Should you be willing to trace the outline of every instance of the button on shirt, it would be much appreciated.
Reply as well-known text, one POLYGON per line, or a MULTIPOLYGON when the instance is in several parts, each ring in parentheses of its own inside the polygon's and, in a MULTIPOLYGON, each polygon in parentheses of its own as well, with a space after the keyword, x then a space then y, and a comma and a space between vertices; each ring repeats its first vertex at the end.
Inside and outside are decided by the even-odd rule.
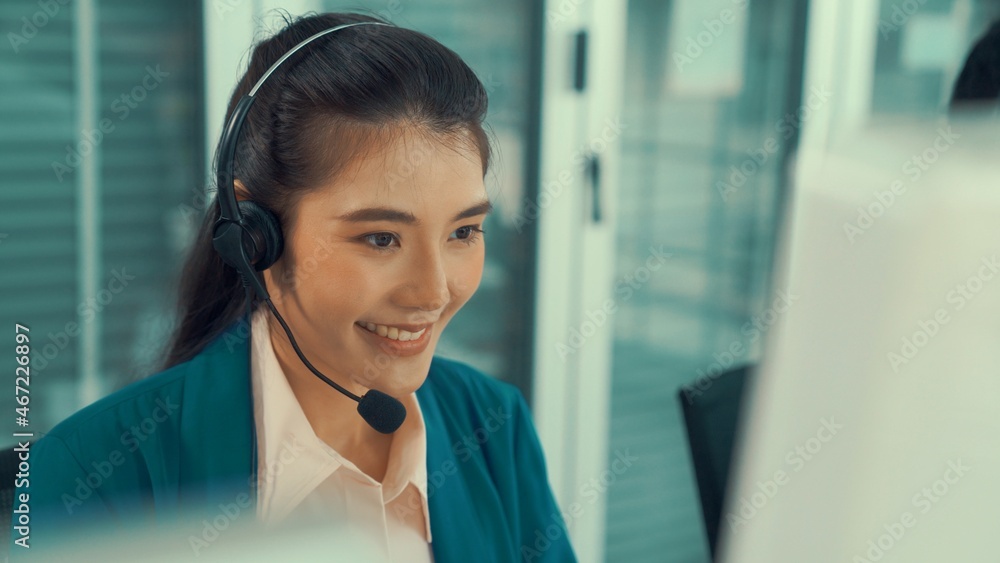
POLYGON ((423 416, 414 393, 400 399, 408 413, 402 425, 393 435, 386 474, 381 484, 316 436, 278 362, 272 346, 267 322, 268 308, 262 307, 255 312, 252 323, 252 382, 258 445, 258 519, 269 527, 302 519, 312 524, 329 522, 336 529, 383 554, 388 562, 424 563, 432 561, 430 521, 427 496, 426 437, 423 416))

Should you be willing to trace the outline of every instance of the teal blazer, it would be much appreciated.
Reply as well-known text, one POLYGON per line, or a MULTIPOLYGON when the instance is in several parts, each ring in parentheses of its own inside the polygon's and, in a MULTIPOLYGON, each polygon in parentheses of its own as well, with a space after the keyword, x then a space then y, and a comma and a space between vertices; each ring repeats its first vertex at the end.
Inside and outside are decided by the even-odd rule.
MULTIPOLYGON (((12 543, 23 536, 15 511, 12 527, 11 558, 33 555, 71 530, 96 523, 89 535, 141 525, 158 525, 182 518, 202 522, 192 514, 219 515, 220 505, 241 506, 244 514, 256 518, 257 444, 251 393, 249 337, 245 320, 239 319, 191 360, 132 384, 84 408, 63 421, 30 447, 28 478, 17 483, 15 509, 22 493, 29 494, 29 550, 12 543)), ((466 364, 434 356, 425 383, 415 392, 426 422, 428 498, 434 560, 439 563, 538 561, 563 562, 576 560, 547 479, 543 453, 525 401, 516 387, 489 377, 466 364)))

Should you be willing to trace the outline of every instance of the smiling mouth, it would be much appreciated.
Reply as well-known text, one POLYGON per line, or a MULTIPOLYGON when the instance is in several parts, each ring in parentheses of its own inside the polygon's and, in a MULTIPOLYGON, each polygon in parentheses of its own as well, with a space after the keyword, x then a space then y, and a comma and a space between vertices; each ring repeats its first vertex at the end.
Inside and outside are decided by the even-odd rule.
POLYGON ((430 324, 424 325, 418 331, 416 326, 411 325, 406 328, 401 328, 397 326, 382 325, 370 322, 360 321, 355 324, 366 330, 389 340, 401 342, 406 342, 420 339, 429 328, 430 324), (411 328, 415 330, 406 329, 411 328))

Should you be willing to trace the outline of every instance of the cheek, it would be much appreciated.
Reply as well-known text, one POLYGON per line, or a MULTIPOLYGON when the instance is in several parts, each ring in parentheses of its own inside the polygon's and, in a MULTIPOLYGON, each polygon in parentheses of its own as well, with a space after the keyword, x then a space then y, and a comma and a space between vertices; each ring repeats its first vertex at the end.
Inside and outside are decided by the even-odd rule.
POLYGON ((337 256, 325 261, 322 267, 318 269, 314 277, 308 285, 308 296, 304 296, 308 301, 302 304, 308 308, 314 308, 314 312, 332 317, 351 316, 357 311, 365 308, 373 295, 379 291, 380 280, 385 280, 367 262, 347 256, 337 256))
POLYGON ((481 282, 484 266, 484 257, 481 253, 477 260, 466 260, 457 265, 453 271, 451 290, 456 303, 456 308, 462 305, 470 299, 477 290, 481 282))
POLYGON ((344 250, 338 242, 328 240, 318 244, 315 238, 301 237, 294 241, 293 252, 286 253, 282 258, 281 286, 288 301, 285 307, 290 311, 294 309, 315 325, 328 327, 348 316, 356 315, 359 308, 363 307, 379 278, 373 270, 370 263, 355 253, 344 250))

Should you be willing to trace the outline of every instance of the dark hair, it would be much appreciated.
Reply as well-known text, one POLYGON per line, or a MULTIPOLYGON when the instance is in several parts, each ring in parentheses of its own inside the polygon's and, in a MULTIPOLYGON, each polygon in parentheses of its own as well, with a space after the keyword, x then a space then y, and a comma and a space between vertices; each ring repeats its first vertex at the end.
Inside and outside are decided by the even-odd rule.
MULTIPOLYGON (((442 141, 478 150, 485 176, 491 159, 490 143, 482 125, 487 111, 487 92, 477 76, 457 54, 424 33, 398 27, 370 25, 345 28, 316 40, 280 67, 259 90, 242 129, 236 151, 234 177, 240 180, 250 199, 275 212, 288 239, 296 203, 308 191, 335 180, 356 157, 384 146, 405 130, 414 130, 442 141)), ((192 358, 246 311, 246 296, 236 270, 224 264, 212 245, 212 229, 219 215, 217 198, 212 198, 178 280, 177 324, 164 353, 163 370, 192 358)), ((361 14, 329 13, 292 18, 285 16, 285 28, 254 46, 247 72, 238 83, 228 105, 227 120, 240 99, 275 61, 297 44, 318 32, 347 23, 385 20, 361 14)))

